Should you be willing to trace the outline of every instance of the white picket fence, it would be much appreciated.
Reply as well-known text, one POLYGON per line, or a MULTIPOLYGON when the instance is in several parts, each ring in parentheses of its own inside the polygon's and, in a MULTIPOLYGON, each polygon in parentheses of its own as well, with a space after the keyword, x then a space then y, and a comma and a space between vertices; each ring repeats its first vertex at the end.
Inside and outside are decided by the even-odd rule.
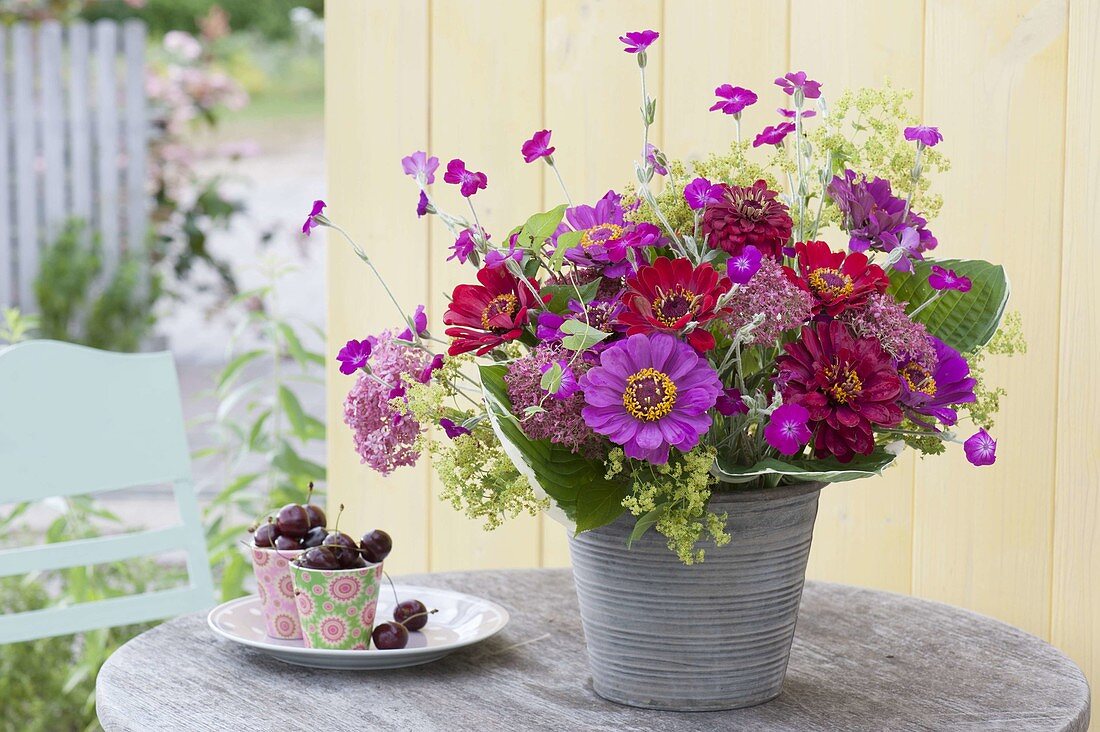
POLYGON ((90 25, 82 22, 0 25, 0 306, 16 305, 27 311, 34 311, 33 287, 43 249, 56 238, 70 217, 80 218, 99 239, 107 275, 117 265, 121 252, 141 247, 148 228, 147 155, 149 132, 145 86, 145 25, 139 21, 116 22, 104 20, 90 25))

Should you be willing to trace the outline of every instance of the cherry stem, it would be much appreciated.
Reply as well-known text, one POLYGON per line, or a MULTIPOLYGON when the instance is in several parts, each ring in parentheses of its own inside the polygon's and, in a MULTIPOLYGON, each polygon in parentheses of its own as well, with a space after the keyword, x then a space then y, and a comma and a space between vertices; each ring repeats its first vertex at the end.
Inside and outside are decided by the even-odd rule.
POLYGON ((411 621, 422 616, 429 616, 438 612, 438 609, 432 609, 430 610, 426 610, 408 617, 403 621, 393 621, 395 622, 408 630, 406 624, 411 621))
POLYGON ((388 574, 384 570, 383 573, 389 583, 394 596, 395 606, 401 603, 400 602, 396 590, 395 586, 392 580, 388 574))

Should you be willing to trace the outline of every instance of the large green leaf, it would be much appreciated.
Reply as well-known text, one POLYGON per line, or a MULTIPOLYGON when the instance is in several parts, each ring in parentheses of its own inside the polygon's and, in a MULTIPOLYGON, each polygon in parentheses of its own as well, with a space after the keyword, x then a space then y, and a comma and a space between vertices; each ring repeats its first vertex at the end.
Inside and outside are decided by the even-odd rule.
POLYGON ((967 352, 986 344, 997 330, 1010 293, 1010 287, 1003 267, 979 260, 914 261, 914 273, 892 272, 890 276, 891 282, 888 292, 900 301, 908 301, 907 311, 912 312, 936 293, 927 283, 931 267, 937 265, 969 278, 973 287, 966 293, 950 290, 915 315, 914 320, 925 324, 929 332, 960 352, 967 352))
POLYGON ((535 214, 528 219, 521 229, 518 239, 518 245, 524 248, 539 249, 545 240, 552 236, 564 217, 566 205, 562 204, 549 211, 535 214))
POLYGON ((751 482, 763 476, 775 476, 793 482, 845 482, 879 474, 896 459, 896 455, 887 452, 881 448, 876 448, 872 454, 865 456, 856 456, 850 463, 841 463, 834 458, 815 460, 781 460, 770 458, 761 461, 752 466, 726 465, 720 456, 711 470, 711 474, 720 481, 730 483, 744 483, 751 482))
POLYGON ((504 379, 506 367, 502 365, 483 365, 479 367, 484 394, 493 428, 505 451, 522 473, 547 495, 569 520, 574 522, 578 531, 588 530, 611 522, 624 511, 621 504, 626 488, 620 481, 607 481, 603 464, 571 453, 568 449, 545 440, 532 440, 526 437, 514 419, 504 379))

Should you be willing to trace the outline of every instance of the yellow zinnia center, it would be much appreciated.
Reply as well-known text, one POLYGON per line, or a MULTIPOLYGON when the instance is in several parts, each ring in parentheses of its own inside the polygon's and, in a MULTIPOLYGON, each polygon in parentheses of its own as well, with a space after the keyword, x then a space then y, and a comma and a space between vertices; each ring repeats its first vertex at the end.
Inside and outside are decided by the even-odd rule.
POLYGON ((811 272, 808 277, 808 281, 812 290, 819 296, 825 296, 833 298, 844 298, 853 292, 853 283, 850 277, 833 268, 819 268, 811 272))
POLYGON ((937 386, 934 378, 928 370, 915 362, 911 362, 902 367, 899 374, 905 381, 910 391, 919 392, 929 396, 934 396, 937 391, 937 386))
POLYGON ((622 237, 624 231, 623 227, 613 224, 602 224, 586 230, 582 234, 580 242, 581 246, 586 249, 591 246, 597 244, 603 244, 609 241, 616 240, 622 237))
POLYGON ((848 404, 861 394, 863 386, 862 381, 856 372, 851 370, 840 371, 839 367, 834 365, 824 368, 824 376, 832 383, 826 388, 828 392, 837 403, 848 404))
POLYGON ((502 314, 506 315, 510 318, 514 316, 518 308, 518 298, 513 294, 509 293, 505 293, 496 296, 489 302, 483 310, 481 316, 482 327, 486 330, 499 330, 500 328, 492 324, 493 319, 502 314))
POLYGON ((653 368, 643 368, 628 377, 623 397, 623 404, 627 412, 633 417, 642 421, 656 421, 668 415, 672 410, 676 402, 677 387, 668 375, 653 368))
POLYGON ((687 314, 694 314, 700 296, 678 285, 667 292, 658 289, 658 296, 653 302, 653 309, 654 315, 659 322, 666 326, 672 326, 687 314))

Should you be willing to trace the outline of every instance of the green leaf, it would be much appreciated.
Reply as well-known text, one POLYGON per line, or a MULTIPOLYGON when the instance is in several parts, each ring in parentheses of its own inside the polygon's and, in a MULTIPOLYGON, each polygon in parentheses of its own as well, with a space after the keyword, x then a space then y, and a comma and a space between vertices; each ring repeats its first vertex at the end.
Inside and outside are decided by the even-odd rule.
POLYGON ((552 296, 545 309, 560 314, 567 312, 569 301, 579 300, 586 304, 592 301, 596 296, 601 281, 597 279, 576 287, 570 283, 545 285, 541 288, 541 292, 552 296), (578 299, 578 290, 581 295, 578 299))
POLYGON ((725 464, 720 456, 710 473, 720 481, 730 483, 745 483, 754 481, 762 476, 776 476, 794 482, 845 482, 879 474, 898 457, 878 446, 870 455, 857 456, 847 463, 841 463, 834 458, 807 460, 782 460, 767 458, 749 467, 725 464))
POLYGON ((568 335, 562 341, 562 345, 566 348, 573 351, 583 351, 607 338, 611 334, 594 328, 579 320, 567 320, 561 325, 561 330, 568 335))
POLYGON ((552 443, 548 440, 531 440, 523 433, 511 411, 511 405, 504 380, 506 365, 481 365, 479 369, 491 424, 506 453, 520 472, 545 493, 578 527, 595 528, 613 520, 623 511, 619 497, 618 513, 611 515, 610 504, 613 494, 618 491, 625 497, 626 485, 618 486, 619 481, 607 481, 603 464, 571 453, 567 448, 552 443))
POLYGON ((606 525, 616 520, 625 510, 622 503, 629 493, 630 489, 629 484, 624 481, 612 481, 602 480, 588 486, 578 494, 576 517, 576 533, 580 533, 606 525))
POLYGON ((287 442, 282 441, 280 448, 272 460, 272 466, 289 476, 297 478, 305 478, 320 481, 325 480, 325 468, 298 455, 287 442))
POLYGON ((554 272, 559 272, 563 263, 566 251, 578 245, 582 239, 584 231, 569 231, 558 236, 555 251, 551 258, 551 266, 554 272))
POLYGON ((542 376, 540 380, 540 388, 550 394, 554 394, 560 389, 563 376, 563 370, 560 362, 554 362, 551 366, 542 376))
POLYGON ((266 354, 264 350, 253 350, 237 355, 227 364, 218 377, 217 388, 221 389, 231 382, 240 372, 247 365, 258 358, 266 354))
POLYGON ((658 505, 653 509, 642 516, 638 519, 633 530, 628 538, 627 545, 628 549, 643 536, 663 518, 671 506, 671 502, 665 502, 658 505))
POLYGON ((284 340, 289 353, 304 369, 312 360, 309 353, 303 347, 297 335, 289 324, 284 322, 278 322, 276 326, 284 340))
POLYGON ((308 433, 307 422, 307 418, 303 410, 299 401, 293 392, 284 385, 280 384, 278 388, 278 397, 280 405, 286 414, 290 423, 292 430, 299 439, 306 439, 305 435, 308 433))
POLYGON ((549 211, 531 216, 521 229, 518 239, 518 245, 528 249, 539 249, 545 240, 552 236, 564 216, 566 205, 562 204, 549 211))
POLYGON ((952 290, 946 291, 935 301, 912 317, 916 321, 925 324, 930 333, 960 352, 968 352, 986 344, 997 330, 1010 294, 1010 286, 1002 266, 979 260, 914 261, 914 273, 892 272, 890 276, 891 282, 888 292, 900 301, 909 302, 907 309, 910 313, 937 294, 926 282, 932 266, 937 265, 969 278, 973 284, 971 290, 965 293, 952 290))

